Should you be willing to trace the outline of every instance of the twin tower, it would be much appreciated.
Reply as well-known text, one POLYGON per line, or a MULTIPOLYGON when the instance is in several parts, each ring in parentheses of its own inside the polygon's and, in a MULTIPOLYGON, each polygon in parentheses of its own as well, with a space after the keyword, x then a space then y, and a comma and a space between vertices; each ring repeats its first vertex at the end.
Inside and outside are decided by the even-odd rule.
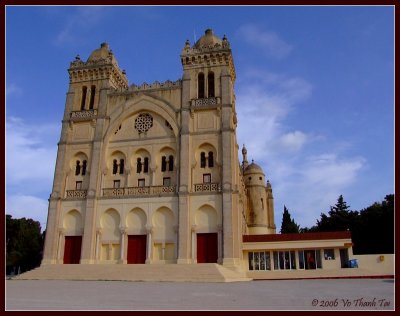
POLYGON ((275 234, 274 212, 272 190, 261 168, 254 163, 247 163, 247 149, 243 148, 243 164, 239 160, 239 148, 236 135, 237 119, 234 86, 236 76, 230 44, 226 36, 219 38, 210 29, 192 46, 187 40, 180 55, 183 72, 181 80, 128 85, 127 73, 119 68, 116 58, 106 42, 92 53, 86 61, 77 56, 68 69, 70 79, 62 125, 52 192, 50 196, 43 264, 68 263, 100 264, 171 263, 181 264, 211 262, 237 267, 243 263, 242 241, 245 234, 275 234))

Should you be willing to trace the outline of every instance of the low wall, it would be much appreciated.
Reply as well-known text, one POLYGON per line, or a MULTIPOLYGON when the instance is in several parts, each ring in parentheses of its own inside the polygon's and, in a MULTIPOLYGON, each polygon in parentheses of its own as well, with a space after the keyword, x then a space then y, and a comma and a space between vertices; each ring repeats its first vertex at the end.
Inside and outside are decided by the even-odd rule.
POLYGON ((353 255, 351 259, 357 259, 359 268, 368 270, 377 275, 394 275, 395 269, 394 258, 394 254, 373 254, 371 255, 353 255))

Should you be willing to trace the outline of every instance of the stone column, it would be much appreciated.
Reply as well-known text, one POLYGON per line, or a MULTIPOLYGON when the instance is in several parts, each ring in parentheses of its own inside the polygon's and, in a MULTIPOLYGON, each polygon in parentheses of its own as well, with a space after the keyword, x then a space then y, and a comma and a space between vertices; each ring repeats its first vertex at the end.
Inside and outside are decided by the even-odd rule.
POLYGON ((46 233, 42 263, 43 265, 48 264, 52 264, 57 263, 58 247, 58 227, 60 207, 60 199, 57 193, 52 193, 49 201, 48 216, 47 218, 46 233))
POLYGON ((221 118, 221 134, 222 170, 222 192, 223 230, 223 265, 233 266, 240 264, 239 253, 239 243, 237 239, 237 233, 239 229, 237 217, 237 211, 238 205, 233 197, 236 186, 233 169, 237 167, 233 157, 235 157, 234 149, 236 148, 235 129, 232 124, 234 113, 234 108, 233 79, 227 66, 223 66, 221 72, 221 101, 222 105, 221 118))
POLYGON ((180 226, 176 225, 173 227, 174 231, 175 240, 174 249, 174 260, 177 260, 178 256, 178 241, 179 235, 178 237, 179 231, 179 227, 180 226))
POLYGON ((65 236, 65 230, 64 228, 60 228, 59 231, 58 243, 57 248, 57 259, 56 263, 63 263, 63 258, 62 254, 63 244, 65 236))
POLYGON ((108 248, 107 260, 113 260, 112 253, 112 243, 110 242, 109 241, 108 248))
POLYGON ((127 263, 126 257, 125 254, 125 242, 127 231, 126 232, 126 227, 121 227, 123 228, 120 228, 121 237, 120 246, 120 263, 125 264, 123 263, 127 263))
POLYGON ((222 243, 223 237, 223 229, 222 225, 217 225, 218 237, 218 258, 217 262, 220 264, 222 264, 223 260, 222 262, 223 245, 223 241, 222 243))
POLYGON ((190 162, 191 158, 190 139, 190 123, 191 119, 190 114, 190 74, 189 70, 185 70, 182 79, 182 99, 181 122, 179 149, 179 172, 178 195, 179 199, 178 210, 179 227, 178 240, 178 255, 177 264, 186 264, 191 263, 190 248, 190 242, 191 238, 190 233, 190 198, 189 194, 191 186, 190 175, 190 162))
POLYGON ((96 252, 95 256, 97 263, 100 259, 101 245, 101 243, 102 229, 100 228, 98 228, 96 232, 96 252))
POLYGON ((153 227, 148 225, 146 226, 147 236, 147 246, 146 259, 145 263, 148 264, 150 264, 152 261, 152 246, 153 248, 152 241, 153 227))
POLYGON ((191 230, 191 253, 192 263, 197 263, 197 246, 196 225, 192 225, 191 230))

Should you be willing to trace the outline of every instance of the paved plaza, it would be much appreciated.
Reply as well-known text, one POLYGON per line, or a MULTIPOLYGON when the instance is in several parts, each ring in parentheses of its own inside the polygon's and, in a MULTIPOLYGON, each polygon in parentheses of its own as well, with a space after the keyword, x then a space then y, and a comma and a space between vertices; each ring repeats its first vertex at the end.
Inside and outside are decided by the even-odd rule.
POLYGON ((285 280, 224 283, 135 282, 108 281, 10 280, 6 280, 6 310, 317 310, 394 310, 394 279, 321 279, 319 280, 285 280))

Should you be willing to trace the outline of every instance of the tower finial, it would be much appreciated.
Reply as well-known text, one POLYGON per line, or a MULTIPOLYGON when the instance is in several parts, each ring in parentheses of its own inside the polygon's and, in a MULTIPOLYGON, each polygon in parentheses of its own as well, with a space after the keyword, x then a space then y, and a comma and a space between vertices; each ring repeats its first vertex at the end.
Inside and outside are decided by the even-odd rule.
POLYGON ((245 144, 243 144, 242 152, 243 158, 242 166, 243 170, 244 171, 248 165, 247 156, 247 150, 245 146, 245 144))

